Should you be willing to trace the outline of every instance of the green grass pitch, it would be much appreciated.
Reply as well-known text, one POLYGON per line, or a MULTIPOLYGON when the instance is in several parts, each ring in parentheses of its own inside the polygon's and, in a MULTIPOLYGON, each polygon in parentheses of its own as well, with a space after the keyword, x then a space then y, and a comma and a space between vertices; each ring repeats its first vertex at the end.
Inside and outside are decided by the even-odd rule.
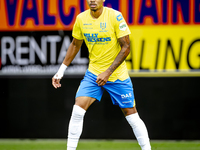
MULTIPOLYGON (((60 139, 54 140, 18 140, 0 139, 0 150, 66 150, 66 140, 58 140, 60 139)), ((80 140, 77 150, 141 150, 136 141, 132 140, 84 140, 80 140)), ((155 141, 151 140, 152 150, 200 150, 200 141, 155 141)))

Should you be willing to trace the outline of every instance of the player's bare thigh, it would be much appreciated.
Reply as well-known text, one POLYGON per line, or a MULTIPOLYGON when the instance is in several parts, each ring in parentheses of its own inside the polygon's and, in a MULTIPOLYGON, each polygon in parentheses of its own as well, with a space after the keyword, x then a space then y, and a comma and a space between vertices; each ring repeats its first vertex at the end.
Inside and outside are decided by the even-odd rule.
POLYGON ((95 102, 96 99, 95 98, 87 97, 83 97, 85 96, 81 97, 77 97, 75 101, 75 105, 77 105, 84 109, 85 110, 87 110, 92 103, 95 102))
POLYGON ((121 109, 125 116, 131 115, 132 114, 137 113, 136 107, 131 107, 133 108, 121 108, 121 109))

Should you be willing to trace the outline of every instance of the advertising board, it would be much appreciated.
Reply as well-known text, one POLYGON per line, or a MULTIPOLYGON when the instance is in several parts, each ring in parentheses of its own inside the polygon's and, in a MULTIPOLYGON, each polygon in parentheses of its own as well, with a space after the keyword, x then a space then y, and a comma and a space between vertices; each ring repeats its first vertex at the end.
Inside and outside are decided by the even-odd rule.
MULTIPOLYGON (((177 73, 191 75, 195 73, 199 77, 200 61, 200 0, 113 0, 106 0, 104 4, 107 7, 111 7, 121 12, 127 23, 131 31, 130 40, 131 38, 131 52, 126 61, 131 74, 135 74, 139 72, 153 72, 157 74, 162 73, 177 73)), ((0 53, 0 73, 49 73, 56 72, 63 60, 69 45, 72 39, 71 32, 77 15, 88 8, 86 0, 73 0, 75 1, 63 0, 2 0, 0 3, 0 53)), ((74 61, 67 71, 72 73, 83 72, 87 69, 88 61, 88 53, 85 44, 81 49, 74 61)))

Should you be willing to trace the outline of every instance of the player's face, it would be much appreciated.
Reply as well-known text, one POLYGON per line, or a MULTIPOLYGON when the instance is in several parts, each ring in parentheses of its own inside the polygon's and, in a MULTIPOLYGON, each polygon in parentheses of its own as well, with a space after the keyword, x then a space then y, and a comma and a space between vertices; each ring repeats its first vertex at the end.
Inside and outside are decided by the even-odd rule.
POLYGON ((106 0, 87 0, 87 2, 89 6, 92 11, 96 11, 100 9, 103 5, 103 2, 106 0))

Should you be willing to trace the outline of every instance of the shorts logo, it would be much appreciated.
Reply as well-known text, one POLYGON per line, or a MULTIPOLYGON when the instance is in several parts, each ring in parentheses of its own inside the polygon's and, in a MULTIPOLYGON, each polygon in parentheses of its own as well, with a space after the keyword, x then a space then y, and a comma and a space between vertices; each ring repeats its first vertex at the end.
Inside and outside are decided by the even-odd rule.
POLYGON ((125 22, 121 22, 123 23, 120 23, 119 28, 121 31, 125 31, 127 27, 126 23, 125 22))
POLYGON ((121 21, 123 19, 122 14, 120 14, 116 17, 117 21, 121 21))
POLYGON ((130 93, 126 94, 122 94, 121 97, 123 99, 132 97, 132 94, 130 93))

